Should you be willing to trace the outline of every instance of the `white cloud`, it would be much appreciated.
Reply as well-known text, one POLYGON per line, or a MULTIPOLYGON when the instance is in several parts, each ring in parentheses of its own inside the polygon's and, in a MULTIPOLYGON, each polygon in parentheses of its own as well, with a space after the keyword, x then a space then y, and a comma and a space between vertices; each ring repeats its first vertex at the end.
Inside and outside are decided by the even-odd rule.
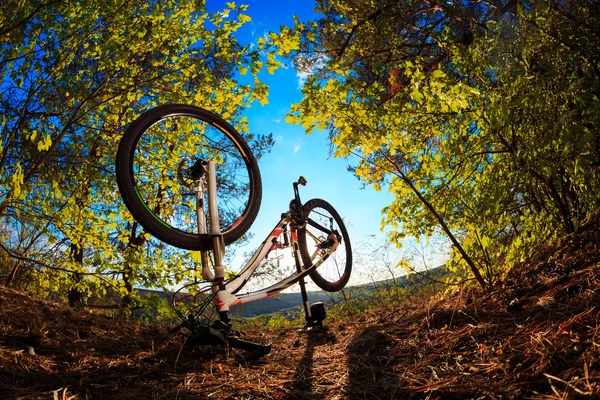
POLYGON ((326 63, 327 59, 326 57, 321 55, 317 58, 307 59, 307 57, 303 55, 298 55, 298 63, 301 67, 297 67, 296 75, 298 79, 298 88, 301 89, 304 85, 308 77, 313 74, 320 69, 324 68, 326 63))
POLYGON ((296 153, 300 150, 301 146, 298 144, 297 143, 294 147, 294 153, 296 153))
POLYGON ((271 120, 277 124, 280 124, 282 120, 283 119, 280 118, 276 119, 271 120))
POLYGON ((306 72, 299 71, 297 72, 298 82, 298 89, 301 89, 304 85, 310 73, 306 72))

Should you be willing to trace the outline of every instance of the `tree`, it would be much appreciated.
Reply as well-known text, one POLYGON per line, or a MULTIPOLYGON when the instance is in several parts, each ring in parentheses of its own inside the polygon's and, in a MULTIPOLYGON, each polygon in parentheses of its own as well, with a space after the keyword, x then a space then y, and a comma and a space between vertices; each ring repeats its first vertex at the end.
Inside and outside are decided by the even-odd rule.
POLYGON ((159 244, 138 227, 120 201, 113 173, 114 158, 119 139, 126 126, 140 113, 158 104, 180 102, 195 104, 214 111, 230 121, 253 145, 257 158, 272 145, 271 137, 251 134, 241 112, 255 100, 266 101, 268 88, 256 77, 263 68, 262 57, 274 58, 267 42, 256 48, 239 44, 234 35, 236 30, 251 19, 244 13, 245 7, 229 3, 225 10, 211 14, 206 13, 203 3, 166 0, 151 2, 115 2, 98 0, 94 2, 48 2, 26 1, 0 9, 0 71, 2 91, 0 95, 0 218, 4 227, 0 237, 3 259, 9 260, 6 283, 16 285, 19 272, 27 273, 53 289, 86 287, 101 291, 111 288, 121 291, 125 299, 129 299, 134 285, 167 286, 192 275, 193 255, 159 244), (244 84, 237 82, 241 75, 248 75, 244 84))
POLYGON ((595 107, 598 91, 597 61, 600 39, 594 29, 598 5, 587 1, 535 3, 526 1, 452 2, 383 2, 377 3, 320 1, 317 8, 324 16, 316 22, 296 24, 296 32, 301 38, 301 46, 295 57, 297 67, 312 72, 303 89, 304 100, 293 106, 288 121, 300 123, 309 133, 316 129, 328 129, 337 157, 357 156, 360 160, 352 169, 357 177, 378 190, 385 184, 397 197, 384 211, 383 224, 390 227, 390 240, 397 242, 406 235, 422 236, 443 233, 454 245, 451 263, 457 269, 464 265, 484 288, 496 282, 502 272, 501 261, 527 255, 533 245, 553 235, 572 232, 598 205, 598 173, 592 162, 599 155, 595 140, 598 136, 595 107))

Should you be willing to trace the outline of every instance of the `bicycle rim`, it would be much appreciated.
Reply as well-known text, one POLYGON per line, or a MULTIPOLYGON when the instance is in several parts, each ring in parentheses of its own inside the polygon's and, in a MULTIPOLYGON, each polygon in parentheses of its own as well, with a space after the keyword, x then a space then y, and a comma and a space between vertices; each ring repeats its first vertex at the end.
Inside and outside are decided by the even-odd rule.
POLYGON ((325 291, 333 292, 338 291, 345 287, 350 277, 352 261, 351 246, 346 228, 341 218, 335 209, 326 201, 319 199, 314 199, 307 202, 304 207, 307 217, 307 225, 299 234, 299 243, 303 262, 306 267, 314 264, 321 263, 315 271, 309 275, 315 284, 325 291), (330 251, 335 240, 337 244, 334 252, 330 251))
POLYGON ((209 250, 212 242, 206 232, 210 232, 207 206, 200 216, 206 228, 201 234, 196 212, 197 204, 209 204, 205 191, 201 199, 196 198, 197 177, 193 173, 193 166, 198 162, 214 161, 216 165, 217 195, 220 229, 227 244, 241 237, 254 221, 260 205, 260 178, 256 162, 243 138, 223 120, 207 111, 190 106, 171 105, 156 108, 137 119, 122 141, 117 158, 117 175, 125 203, 141 225, 158 239, 178 247, 193 250, 209 250), (126 173, 118 171, 127 169, 126 173))

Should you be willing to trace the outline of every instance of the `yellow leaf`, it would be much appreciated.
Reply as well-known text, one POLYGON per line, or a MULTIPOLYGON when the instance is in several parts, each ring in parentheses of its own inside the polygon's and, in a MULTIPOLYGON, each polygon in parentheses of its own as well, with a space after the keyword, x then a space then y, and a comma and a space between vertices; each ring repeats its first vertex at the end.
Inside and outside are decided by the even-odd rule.
POLYGON ((439 70, 435 70, 432 74, 433 78, 437 79, 443 77, 447 75, 443 72, 444 71, 439 70))
POLYGON ((38 142, 38 146, 37 147, 39 151, 45 151, 49 149, 52 143, 51 136, 48 134, 47 134, 42 141, 38 142))

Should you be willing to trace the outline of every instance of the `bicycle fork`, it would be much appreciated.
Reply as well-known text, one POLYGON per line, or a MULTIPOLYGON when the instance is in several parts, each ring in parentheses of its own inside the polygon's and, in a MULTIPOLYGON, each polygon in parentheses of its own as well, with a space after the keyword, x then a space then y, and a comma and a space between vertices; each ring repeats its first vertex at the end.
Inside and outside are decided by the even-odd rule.
MULTIPOLYGON (((230 322, 228 314, 229 304, 231 295, 227 296, 229 294, 226 290, 224 282, 225 273, 222 261, 225 251, 225 244, 220 229, 218 207, 216 193, 216 173, 214 161, 208 161, 207 166, 207 178, 208 213, 209 215, 210 235, 212 239, 212 248, 214 263, 212 272, 206 262, 202 267, 203 279, 213 282, 212 291, 215 296, 219 311, 219 316, 221 321, 227 324, 230 322)), ((208 254, 205 260, 208 261, 208 254)), ((206 227, 204 227, 205 231, 206 234, 206 227)))
MULTIPOLYGON (((214 161, 208 161, 205 166, 204 172, 207 177, 206 193, 208 198, 209 229, 212 240, 212 248, 214 263, 212 272, 210 269, 207 251, 201 251, 202 276, 204 280, 212 282, 211 290, 214 296, 219 316, 219 320, 209 329, 210 337, 205 344, 223 342, 227 348, 234 347, 250 353, 244 360, 248 361, 259 358, 269 353, 272 345, 264 345, 240 339, 232 330, 228 311, 229 305, 237 299, 226 289, 224 269, 222 259, 225 252, 225 244, 220 229, 218 207, 216 195, 216 173, 214 161)), ((199 179, 196 196, 196 210, 198 222, 198 230, 200 234, 206 234, 207 229, 204 217, 204 188, 200 178, 199 179)))

